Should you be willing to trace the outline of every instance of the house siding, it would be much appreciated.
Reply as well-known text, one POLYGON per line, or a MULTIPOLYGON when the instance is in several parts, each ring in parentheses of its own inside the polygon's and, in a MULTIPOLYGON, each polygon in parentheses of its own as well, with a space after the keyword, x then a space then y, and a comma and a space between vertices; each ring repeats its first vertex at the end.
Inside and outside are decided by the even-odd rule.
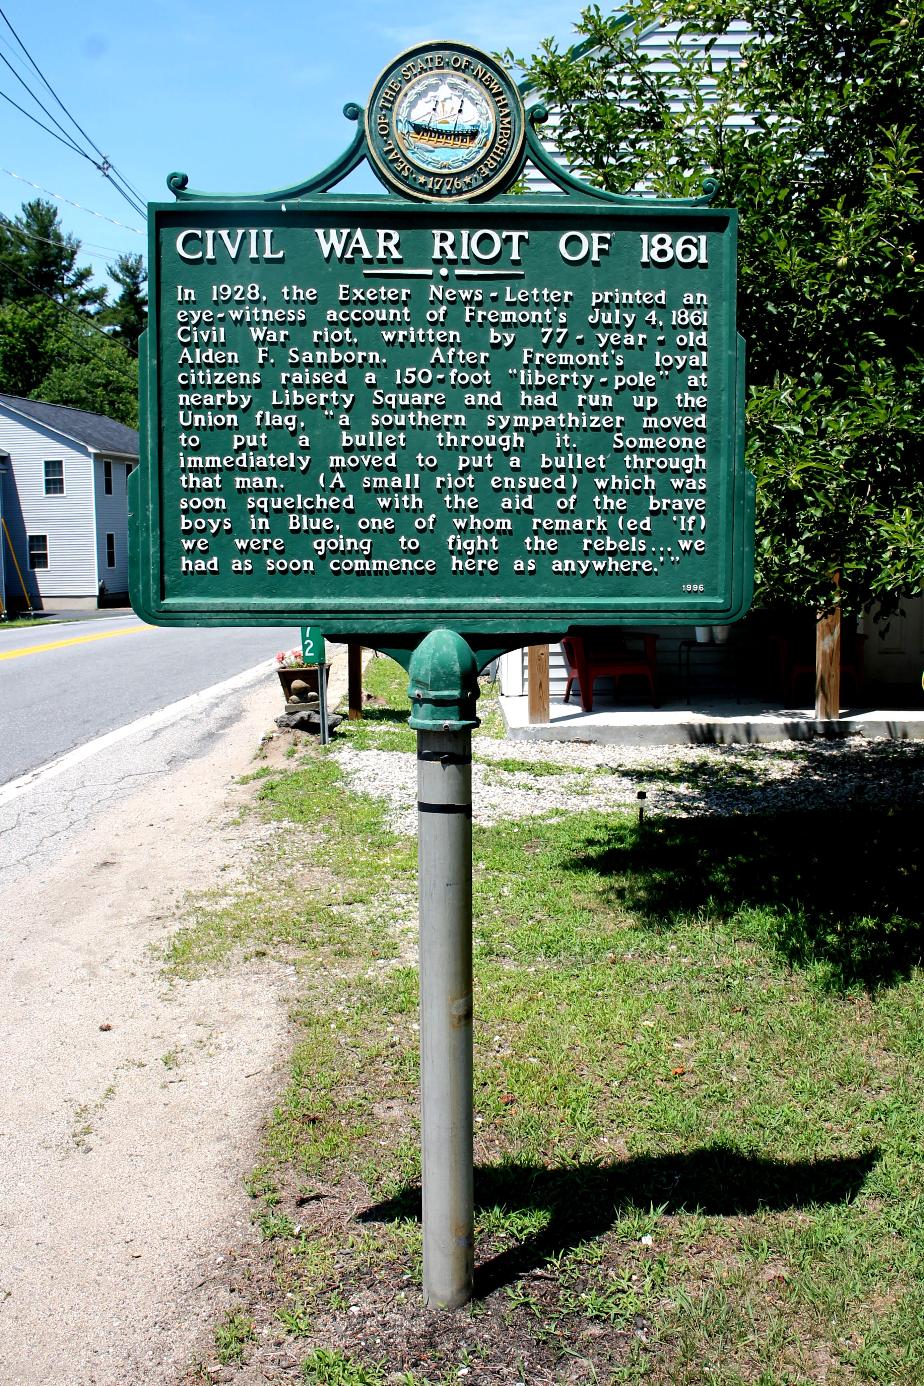
MULTIPOLYGON (((716 40, 711 51, 713 69, 717 70, 728 64, 738 67, 742 60, 741 51, 743 44, 753 35, 744 21, 733 21, 729 26, 728 32, 716 40)), ((655 72, 669 73, 673 65, 669 49, 677 38, 679 25, 674 24, 652 29, 641 38, 639 46, 653 56, 655 72)), ((557 148, 556 131, 559 115, 552 109, 548 121, 538 129, 544 146, 556 161, 564 163, 557 148)), ((557 193, 562 191, 530 164, 525 171, 525 180, 528 191, 538 193, 557 193)), ((682 47, 689 52, 701 49, 705 41, 701 35, 686 35, 681 41, 682 47)), ((744 112, 730 116, 727 123, 729 127, 748 127, 752 122, 744 112)), ((714 79, 703 78, 702 88, 706 103, 711 104, 714 99, 714 79)), ((675 109, 681 109, 681 102, 675 102, 675 109)), ((640 187, 639 192, 645 194, 645 189, 640 187)))
POLYGON ((95 494, 97 542, 97 560, 99 581, 105 584, 107 595, 128 593, 127 515, 128 511, 127 490, 128 463, 111 460, 113 486, 111 495, 105 495, 105 457, 97 456, 93 463, 95 494), (107 565, 106 533, 115 535, 115 567, 110 569, 107 565))
MULTIPOLYGON (((33 602, 62 597, 95 597, 97 592, 97 548, 93 524, 94 498, 93 465, 87 450, 32 421, 22 420, 0 406, 0 449, 9 455, 8 473, 4 480, 4 517, 33 602), (63 460, 65 494, 50 497, 44 494, 44 460, 63 460), (27 565, 29 534, 47 534, 49 568, 30 571, 27 565)), ((12 596, 18 596, 18 579, 9 561, 6 566, 7 592, 12 596)))
MULTIPOLYGON (((502 694, 506 696, 526 696, 528 689, 528 647, 523 647, 502 655, 499 662, 499 675, 502 694)), ((563 697, 567 678, 567 670, 562 649, 559 643, 549 645, 549 685, 550 697, 557 699, 563 697)))

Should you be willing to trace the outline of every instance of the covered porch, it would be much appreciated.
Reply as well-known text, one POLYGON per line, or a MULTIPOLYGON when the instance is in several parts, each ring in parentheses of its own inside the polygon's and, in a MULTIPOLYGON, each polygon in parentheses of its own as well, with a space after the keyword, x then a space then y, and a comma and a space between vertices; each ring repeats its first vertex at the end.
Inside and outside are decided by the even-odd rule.
POLYGON ((924 694, 920 683, 924 664, 924 599, 918 595, 881 635, 881 628, 870 616, 844 626, 841 659, 841 716, 836 719, 816 720, 814 705, 814 670, 810 620, 788 624, 760 611, 733 627, 713 632, 685 626, 633 631, 595 631, 587 646, 591 674, 585 659, 583 689, 576 677, 574 642, 514 650, 499 660, 500 702, 509 737, 518 739, 593 741, 643 745, 752 743, 771 740, 858 736, 903 739, 924 737, 924 694))

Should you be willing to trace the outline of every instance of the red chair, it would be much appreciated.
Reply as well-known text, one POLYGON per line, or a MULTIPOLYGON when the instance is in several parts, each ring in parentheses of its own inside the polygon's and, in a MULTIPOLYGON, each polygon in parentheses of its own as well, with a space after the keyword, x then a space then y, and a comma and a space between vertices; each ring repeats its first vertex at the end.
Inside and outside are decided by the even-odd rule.
POLYGON ((658 707, 656 675, 656 635, 642 633, 616 632, 609 631, 564 637, 561 642, 567 666, 567 682, 563 701, 568 704, 573 683, 578 681, 582 709, 587 712, 593 711, 593 688, 595 680, 600 677, 611 676, 616 684, 624 677, 639 677, 647 683, 652 705, 658 707), (630 643, 638 644, 638 648, 630 648, 630 643))

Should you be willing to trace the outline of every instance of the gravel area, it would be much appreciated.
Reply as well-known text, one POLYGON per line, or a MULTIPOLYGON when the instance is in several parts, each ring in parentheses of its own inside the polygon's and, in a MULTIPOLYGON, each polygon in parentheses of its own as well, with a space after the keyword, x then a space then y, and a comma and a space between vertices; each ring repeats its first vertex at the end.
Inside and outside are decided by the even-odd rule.
MULTIPOLYGON (((656 749, 580 743, 518 742, 476 736, 473 745, 473 820, 482 824, 555 812, 637 808, 639 792, 645 792, 647 811, 677 816, 782 813, 838 807, 924 805, 924 743, 882 740, 863 742, 776 742, 754 746, 667 747, 656 749)), ((403 835, 416 834, 416 760, 414 754, 371 750, 358 751, 344 745, 335 754, 351 790, 387 799, 391 829, 403 835)))

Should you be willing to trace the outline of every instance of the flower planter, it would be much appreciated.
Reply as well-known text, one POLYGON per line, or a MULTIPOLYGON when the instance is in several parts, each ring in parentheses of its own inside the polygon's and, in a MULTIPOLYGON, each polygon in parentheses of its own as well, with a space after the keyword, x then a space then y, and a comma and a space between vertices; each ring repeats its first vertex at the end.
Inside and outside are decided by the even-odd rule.
POLYGON ((317 703, 319 699, 320 679, 321 671, 324 671, 325 687, 329 676, 330 665, 324 664, 293 668, 278 668, 277 673, 288 703, 306 704, 317 703))

